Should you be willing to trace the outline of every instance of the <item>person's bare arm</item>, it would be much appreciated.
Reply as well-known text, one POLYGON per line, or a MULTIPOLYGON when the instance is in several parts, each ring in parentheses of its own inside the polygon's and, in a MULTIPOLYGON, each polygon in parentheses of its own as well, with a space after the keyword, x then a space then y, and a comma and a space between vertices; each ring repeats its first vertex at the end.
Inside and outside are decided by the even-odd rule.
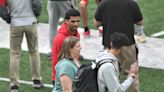
POLYGON ((101 22, 96 20, 95 18, 94 20, 94 26, 98 27, 102 25, 102 23, 101 22))
POLYGON ((72 80, 66 75, 62 75, 60 78, 62 88, 64 92, 72 92, 72 80))

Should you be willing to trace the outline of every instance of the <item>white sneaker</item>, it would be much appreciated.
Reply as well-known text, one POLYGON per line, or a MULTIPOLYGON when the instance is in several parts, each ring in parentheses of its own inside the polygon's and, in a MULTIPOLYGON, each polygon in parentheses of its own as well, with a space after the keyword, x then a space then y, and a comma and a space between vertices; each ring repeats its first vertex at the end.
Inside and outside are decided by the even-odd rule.
POLYGON ((40 80, 33 80, 33 86, 35 89, 39 89, 45 86, 43 84, 40 80))
POLYGON ((143 35, 139 36, 137 36, 136 40, 140 43, 145 43, 146 41, 146 37, 143 35))

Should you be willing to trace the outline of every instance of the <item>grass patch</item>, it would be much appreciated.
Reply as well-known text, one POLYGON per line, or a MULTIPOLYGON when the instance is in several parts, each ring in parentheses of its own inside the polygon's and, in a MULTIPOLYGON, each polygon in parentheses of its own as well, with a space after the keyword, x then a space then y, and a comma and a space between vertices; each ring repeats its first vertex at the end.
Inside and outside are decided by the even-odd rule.
POLYGON ((48 23, 48 18, 47 5, 48 0, 42 0, 42 13, 40 17, 38 18, 40 22, 44 23, 48 23))
MULTIPOLYGON (((141 67, 140 68, 139 74, 140 82, 140 86, 141 92, 164 92, 164 77, 163 79, 164 74, 164 70, 154 69, 147 68, 141 67)), ((28 53, 24 51, 22 51, 22 53, 20 63, 20 76, 21 80, 26 80, 31 81, 31 73, 29 61, 28 57, 28 53)), ((0 48, 0 77, 4 77, 9 78, 9 50, 7 49, 0 48)), ((44 83, 48 83, 51 84, 51 63, 52 62, 48 61, 47 55, 43 54, 39 54, 41 55, 41 73, 43 80, 44 83)), ((23 92, 51 92, 52 90, 52 88, 44 88, 40 90, 33 89, 32 86, 28 85, 21 84, 20 87, 20 91, 23 92)), ((9 88, 9 84, 8 82, 4 82, 0 81, 0 92, 8 92, 9 88)), ((89 60, 84 60, 86 61, 82 61, 82 63, 88 63, 91 61, 89 60)))
POLYGON ((144 20, 144 25, 145 23, 144 29, 146 30, 144 30, 147 35, 150 35, 157 32, 164 30, 164 12, 162 12, 164 9, 164 1, 162 0, 158 0, 158 2, 155 0, 138 0, 139 5, 143 14, 144 20))
POLYGON ((140 80, 140 86, 141 92, 164 92, 164 78, 161 76, 164 76, 164 70, 155 69, 145 68, 140 68, 139 78, 140 80))
MULTIPOLYGON (((31 71, 29 59, 28 55, 29 56, 27 52, 23 51, 22 52, 22 53, 20 61, 20 79, 23 80, 31 80, 31 71)), ((7 49, 2 49, 1 47, 0 52, 0 66, 1 64, 0 71, 0 77, 5 77, 9 78, 9 67, 10 63, 8 62, 10 62, 9 55, 9 50, 7 49)), ((51 76, 48 75, 51 75, 51 61, 48 61, 47 57, 48 56, 44 54, 40 54, 41 62, 41 67, 42 71, 41 72, 43 81, 46 83, 51 83, 51 76)))

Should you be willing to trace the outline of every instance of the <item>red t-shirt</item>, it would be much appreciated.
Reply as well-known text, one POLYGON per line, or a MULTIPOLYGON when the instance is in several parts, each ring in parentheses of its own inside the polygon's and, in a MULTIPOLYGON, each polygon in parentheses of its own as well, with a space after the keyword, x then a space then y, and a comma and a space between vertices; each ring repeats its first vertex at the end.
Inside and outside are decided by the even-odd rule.
POLYGON ((58 57, 61 50, 62 46, 63 43, 65 38, 69 36, 75 36, 80 39, 80 36, 77 30, 75 34, 76 35, 71 35, 69 30, 67 28, 67 24, 65 23, 63 23, 58 31, 57 35, 54 37, 52 48, 52 80, 53 80, 57 79, 54 77, 56 76, 55 65, 56 65, 58 61, 58 57))
POLYGON ((0 0, 0 6, 8 5, 7 4, 7 0, 0 0))

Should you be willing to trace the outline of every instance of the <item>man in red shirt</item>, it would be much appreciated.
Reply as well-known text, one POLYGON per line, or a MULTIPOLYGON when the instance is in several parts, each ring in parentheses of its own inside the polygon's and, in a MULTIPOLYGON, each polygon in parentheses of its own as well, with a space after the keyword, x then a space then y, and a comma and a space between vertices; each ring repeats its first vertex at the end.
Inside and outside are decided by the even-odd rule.
POLYGON ((70 10, 66 13, 65 17, 65 21, 61 26, 58 31, 56 36, 54 38, 52 48, 52 77, 53 85, 56 78, 54 77, 56 76, 55 65, 57 64, 58 60, 58 56, 61 50, 61 48, 65 38, 69 36, 75 36, 80 39, 80 36, 77 30, 78 27, 80 22, 80 15, 79 11, 78 11, 74 9, 71 10, 70 10))

